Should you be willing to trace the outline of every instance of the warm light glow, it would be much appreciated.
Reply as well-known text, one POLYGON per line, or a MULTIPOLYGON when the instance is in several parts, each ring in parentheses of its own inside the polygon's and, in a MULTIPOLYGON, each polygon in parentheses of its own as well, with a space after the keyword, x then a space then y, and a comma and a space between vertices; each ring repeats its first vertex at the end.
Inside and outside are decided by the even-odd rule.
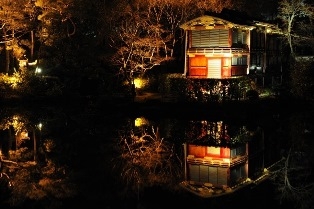
POLYGON ((18 130, 18 127, 20 127, 20 123, 21 124, 19 116, 15 115, 12 117, 12 125, 15 130, 18 130))
POLYGON ((230 163, 230 159, 228 158, 224 158, 223 161, 224 162, 230 163))
POLYGON ((29 139, 28 132, 24 131, 22 131, 21 134, 20 134, 22 139, 29 139))
POLYGON ((27 64, 28 60, 27 59, 25 60, 21 60, 23 59, 19 60, 19 65, 21 68, 26 67, 27 67, 27 64))
POLYGON ((135 78, 134 81, 135 87, 138 88, 142 88, 144 85, 144 83, 143 79, 139 78, 135 78))
POLYGON ((223 53, 223 56, 226 57, 232 57, 232 54, 230 53, 223 53))
POLYGON ((33 61, 35 62, 28 62, 28 65, 31 66, 35 66, 37 64, 37 60, 33 61))
POLYGON ((223 59, 223 66, 229 66, 230 64, 230 59, 223 59))
MULTIPOLYGON (((206 56, 204 57, 222 57, 220 56, 227 57, 232 57, 232 54, 230 53, 208 53, 204 55, 206 56)), ((190 55, 189 57, 191 57, 190 55)))
POLYGON ((42 71, 42 69, 38 67, 37 67, 35 71, 35 74, 41 73, 42 71))
POLYGON ((147 119, 146 119, 142 117, 138 118, 136 118, 135 121, 135 126, 138 127, 145 125, 149 124, 148 123, 147 119))
POLYGON ((38 125, 38 129, 41 130, 42 128, 42 123, 39 123, 38 125))
POLYGON ((11 76, 7 75, 4 74, 0 75, 0 80, 7 84, 12 88, 16 88, 18 85, 18 83, 22 82, 23 77, 19 73, 15 73, 11 76))
POLYGON ((19 78, 18 78, 14 76, 8 78, 9 82, 10 83, 12 88, 16 88, 19 81, 19 78))

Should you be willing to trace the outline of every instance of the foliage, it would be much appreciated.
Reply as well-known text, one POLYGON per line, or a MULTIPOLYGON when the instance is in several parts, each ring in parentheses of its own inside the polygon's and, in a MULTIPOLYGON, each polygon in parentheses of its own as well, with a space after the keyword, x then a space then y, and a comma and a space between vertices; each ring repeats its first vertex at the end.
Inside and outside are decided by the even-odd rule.
POLYGON ((3 202, 7 201, 10 197, 12 191, 11 190, 11 185, 9 176, 5 173, 2 173, 2 168, 0 168, 0 203, 3 202))
POLYGON ((186 132, 185 139, 187 143, 191 143, 197 145, 209 146, 230 147, 234 147, 245 144, 251 140, 253 136, 257 135, 257 130, 250 131, 244 126, 237 126, 230 124, 228 124, 222 121, 190 121, 186 132))
POLYGON ((155 0, 149 1, 138 0, 133 2, 126 2, 122 1, 116 4, 107 20, 110 24, 111 33, 109 35, 111 41, 110 43, 113 48, 113 56, 108 57, 111 65, 117 67, 120 75, 131 84, 135 75, 142 76, 145 72, 154 68, 155 66, 175 58, 179 44, 183 42, 183 35, 180 29, 180 25, 191 18, 193 18, 205 11, 221 11, 223 7, 227 7, 231 8, 233 5, 232 1, 196 1, 192 0, 186 1, 155 0))
POLYGON ((31 31, 32 23, 31 25, 32 20, 29 18, 32 13, 34 8, 30 5, 30 1, 26 0, 21 0, 19 1, 1 1, 0 6, 1 6, 0 17, 0 24, 1 33, 0 31, 1 37, 0 42, 4 44, 3 50, 6 55, 5 64, 5 73, 11 73, 10 71, 14 67, 18 67, 11 63, 10 58, 20 59, 24 55, 25 51, 25 42, 20 41, 27 39, 24 35, 31 31))
POLYGON ((218 13, 222 11, 222 9, 227 8, 233 8, 237 5, 236 4, 234 1, 230 0, 214 0, 210 1, 204 0, 199 0, 195 2, 197 8, 202 11, 210 11, 218 13))
MULTIPOLYGON (((23 111, 24 114, 20 114, 15 110, 13 115, 7 112, 0 114, 4 117, 0 124, 2 129, 10 132, 7 134, 15 140, 15 150, 9 150, 9 154, 0 152, 1 164, 5 164, 5 166, 1 166, 1 172, 3 172, 10 176, 10 181, 12 185, 10 195, 6 202, 13 207, 25 207, 29 202, 34 202, 42 208, 62 208, 63 201, 68 198, 71 198, 77 194, 77 188, 71 180, 72 176, 69 168, 62 163, 60 158, 56 157, 61 149, 57 145, 55 139, 50 138, 39 140, 43 135, 38 136, 38 153, 33 150, 32 145, 29 148, 29 143, 22 144, 21 140, 25 140, 23 138, 19 138, 19 133, 22 131, 27 131, 32 139, 36 141, 35 130, 31 116, 26 115, 28 112, 23 111), (39 155, 37 159, 32 158, 37 154, 39 155), (5 155, 5 159, 1 158, 5 155)), ((36 114, 39 114, 38 109, 36 114)), ((41 131, 41 134, 46 132, 41 131)))
POLYGON ((294 62, 291 67, 290 75, 291 85, 290 87, 292 95, 296 98, 300 99, 309 100, 314 99, 313 95, 314 87, 314 83, 313 79, 314 73, 314 67, 313 69, 314 60, 312 59, 306 60, 308 59, 299 59, 294 62))
POLYGON ((245 93, 249 90, 254 90, 256 86, 252 85, 252 81, 248 78, 228 79, 221 80, 213 79, 209 80, 199 79, 188 79, 182 76, 182 74, 165 74, 161 80, 162 84, 159 89, 161 93, 166 95, 171 94, 175 95, 180 100, 190 102, 198 102, 202 103, 215 102, 221 102, 227 100, 239 100, 245 98, 245 93))
POLYGON ((246 98, 248 98, 250 100, 257 100, 259 97, 259 95, 257 91, 255 90, 248 90, 246 93, 246 98))
POLYGON ((61 199, 74 196, 75 194, 74 186, 69 182, 68 182, 66 177, 64 176, 65 168, 57 167, 52 161, 48 161, 47 165, 43 167, 38 164, 26 163, 19 166, 23 166, 12 170, 8 173, 11 177, 11 181, 14 182, 13 188, 12 195, 9 200, 9 203, 14 206, 23 206, 27 200, 30 201, 36 201, 41 204, 43 208, 49 208, 53 205, 57 203, 62 205, 61 199))
MULTIPOLYGON (((15 77, 15 71, 19 73, 18 59, 25 56, 32 62, 36 56, 38 66, 57 73, 59 66, 65 73, 60 73, 68 86, 78 89, 79 82, 81 77, 76 75, 96 77, 101 81, 104 93, 110 92, 111 88, 115 88, 115 84, 109 82, 116 79, 119 84, 121 80, 128 82, 128 89, 132 85, 134 77, 143 77, 147 72, 156 69, 161 65, 168 71, 169 60, 180 59, 182 55, 183 32, 179 26, 183 23, 207 12, 219 12, 224 8, 248 10, 263 17, 262 11, 267 11, 273 14, 278 2, 265 1, 255 4, 248 0, 235 1, 231 0, 226 1, 218 0, 211 1, 197 0, 155 0, 147 1, 143 0, 129 1, 122 0, 106 1, 65 0, 61 1, 47 0, 40 0, 34 1, 22 0, 20 1, 1 1, 0 6, 4 9, 0 11, 1 44, 2 54, 5 59, 5 73, 15 77), (73 82, 74 74, 77 81, 73 82)), ((284 29, 284 34, 292 53, 303 51, 306 44, 306 53, 312 52, 313 38, 313 6, 310 1, 296 0, 280 0, 278 6, 278 17, 284 29)), ((214 100, 219 101, 226 98, 239 99, 245 95, 244 87, 238 85, 233 82, 217 84, 214 90, 213 84, 204 84, 200 82, 193 84, 186 83, 180 80, 175 80, 174 89, 176 94, 182 99, 187 97, 191 101, 200 100, 204 102, 214 100), (183 93, 188 85, 192 92, 183 93), (204 92, 197 90, 196 86, 205 88, 204 92), (223 93, 223 97, 218 95, 223 93)), ((44 92, 31 92, 30 86, 40 89, 44 86, 45 82, 27 76, 23 77, 30 80, 21 84, 21 88, 8 93, 12 94, 22 92, 30 95, 44 92)), ((65 90, 60 84, 46 90, 48 95, 58 95, 65 90)), ((8 90, 7 83, 0 83, 0 88, 8 90)))
POLYGON ((175 73, 166 73, 161 76, 161 81, 158 89, 159 89, 160 92, 165 95, 170 94, 176 95, 177 97, 181 97, 181 99, 185 98, 186 96, 187 83, 187 79, 181 74, 175 73))
POLYGON ((6 97, 15 96, 21 96, 19 97, 28 96, 58 96, 62 95, 63 84, 56 78, 48 77, 34 76, 33 74, 26 71, 19 71, 12 76, 8 76, 4 75, 0 76, 0 84, 6 93, 6 97))
POLYGON ((130 189, 137 192, 144 189, 152 185, 162 185, 166 186, 180 176, 181 167, 176 167, 180 162, 180 158, 176 155, 173 144, 162 137, 159 132, 159 128, 155 127, 150 124, 146 124, 141 126, 132 128, 128 126, 128 130, 120 133, 119 138, 119 143, 116 148, 119 154, 118 159, 113 159, 116 165, 115 169, 120 169, 123 181, 127 186, 126 190, 130 189))

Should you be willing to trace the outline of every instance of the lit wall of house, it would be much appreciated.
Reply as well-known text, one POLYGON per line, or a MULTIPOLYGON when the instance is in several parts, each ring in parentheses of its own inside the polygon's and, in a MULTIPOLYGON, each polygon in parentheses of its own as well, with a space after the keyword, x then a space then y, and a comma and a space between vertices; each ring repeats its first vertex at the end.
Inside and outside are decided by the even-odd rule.
POLYGON ((278 57, 278 44, 275 36, 269 36, 268 34, 278 33, 279 29, 278 30, 275 25, 248 20, 241 23, 237 23, 215 16, 204 15, 187 22, 180 26, 185 32, 185 65, 184 74, 189 78, 208 78, 217 79, 230 78, 248 75, 251 70, 265 72, 266 66, 277 66, 280 60, 278 57))
POLYGON ((248 172, 247 149, 247 143, 240 146, 233 148, 210 146, 202 146, 190 144, 186 144, 187 162, 186 168, 187 172, 187 180, 192 181, 199 183, 210 183, 217 187, 227 186, 231 187, 241 182, 248 178, 248 172))

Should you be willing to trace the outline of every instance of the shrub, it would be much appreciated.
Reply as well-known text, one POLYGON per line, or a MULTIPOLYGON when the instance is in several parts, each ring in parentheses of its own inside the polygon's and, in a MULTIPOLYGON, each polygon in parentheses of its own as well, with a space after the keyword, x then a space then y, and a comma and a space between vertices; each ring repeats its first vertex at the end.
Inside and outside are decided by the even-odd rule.
POLYGON ((250 100, 257 100, 259 97, 259 93, 255 90, 251 90, 253 89, 249 90, 246 92, 246 98, 248 98, 250 100))

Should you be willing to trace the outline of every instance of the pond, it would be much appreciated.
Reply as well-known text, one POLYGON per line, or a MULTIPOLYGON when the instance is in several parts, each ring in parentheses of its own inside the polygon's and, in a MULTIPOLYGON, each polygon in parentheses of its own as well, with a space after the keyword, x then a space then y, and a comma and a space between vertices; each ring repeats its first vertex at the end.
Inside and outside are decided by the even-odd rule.
MULTIPOLYGON (((274 163, 291 155, 290 166, 301 165, 304 175, 289 174, 290 183, 296 188, 307 173, 305 171, 313 165, 311 161, 305 161, 312 155, 313 145, 309 139, 312 135, 313 126, 311 106, 304 106, 292 110, 281 104, 262 105, 250 104, 250 106, 241 105, 225 108, 214 106, 203 108, 166 107, 126 105, 113 106, 109 109, 104 103, 91 100, 83 100, 54 105, 40 104, 6 105, 1 108, 1 129, 0 133, 1 163, 2 174, 9 175, 11 185, 8 197, 5 184, 1 184, 1 207, 12 208, 67 208, 71 207, 86 208, 166 208, 171 207, 194 208, 224 208, 228 207, 255 208, 275 207, 280 208, 291 208, 290 200, 296 203, 295 209, 300 206, 298 201, 287 196, 289 189, 283 180, 281 167, 271 171, 278 174, 258 183, 254 182, 236 191, 235 187, 249 180, 257 180, 274 163), (190 188, 195 189, 196 193, 183 187, 182 182, 191 183, 190 188), (287 197, 285 201, 279 202, 283 194, 287 197), (207 192, 205 196, 199 195, 205 188, 207 192), (280 193, 278 188, 286 188, 285 192, 280 193), (215 195, 219 193, 229 193, 225 195, 215 195)), ((303 204, 311 202, 304 192, 303 204)))

